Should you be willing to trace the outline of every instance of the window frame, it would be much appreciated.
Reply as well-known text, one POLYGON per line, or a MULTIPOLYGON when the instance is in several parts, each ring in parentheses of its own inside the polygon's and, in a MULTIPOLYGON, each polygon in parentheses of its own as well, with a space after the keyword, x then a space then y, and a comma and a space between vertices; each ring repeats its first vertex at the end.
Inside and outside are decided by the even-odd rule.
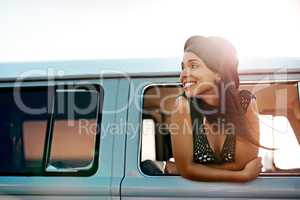
MULTIPOLYGON (((48 103, 46 125, 44 146, 43 150, 42 163, 41 171, 37 172, 13 173, 7 172, 0 172, 0 177, 11 176, 17 177, 24 176, 46 176, 58 176, 67 177, 71 176, 82 177, 92 176, 97 172, 99 165, 100 136, 101 132, 102 115, 104 99, 104 87, 97 83, 75 83, 51 84, 51 83, 47 85, 27 86, 16 85, 9 87, 1 87, 0 92, 5 91, 10 91, 14 92, 15 89, 23 90, 35 92, 35 91, 42 92, 46 91, 47 95, 51 92, 51 97, 50 99, 48 95, 48 103), (47 162, 50 158, 50 154, 52 141, 51 135, 53 135, 54 115, 55 115, 54 111, 56 100, 56 90, 62 87, 79 87, 86 88, 89 86, 93 86, 98 95, 97 100, 97 107, 96 105, 97 113, 96 120, 97 128, 96 130, 94 152, 92 167, 88 170, 68 171, 64 170, 60 171, 47 171, 47 162)), ((23 142, 23 135, 22 140, 23 142)))
MULTIPOLYGON (((171 83, 165 82, 166 83, 162 82, 155 83, 146 84, 142 89, 141 102, 141 108, 144 109, 144 96, 148 89, 152 88, 153 87, 180 87, 182 84, 178 82, 169 82, 171 83)), ((181 175, 169 175, 165 174, 159 175, 151 175, 145 174, 142 170, 140 165, 142 157, 141 158, 142 142, 142 128, 143 130, 142 123, 143 119, 143 115, 142 113, 140 117, 141 127, 139 132, 141 136, 139 142, 139 147, 138 164, 139 162, 138 168, 141 174, 146 177, 177 177, 181 175)), ((272 178, 281 177, 300 177, 300 171, 298 172, 289 172, 289 170, 286 170, 286 172, 261 172, 258 177, 274 177, 272 178)), ((300 103, 300 81, 284 81, 286 82, 281 81, 279 82, 275 81, 271 81, 267 83, 273 84, 280 83, 287 84, 291 84, 295 83, 297 84, 298 100, 300 103)), ((241 87, 243 85, 256 84, 260 84, 260 82, 254 81, 246 81, 240 83, 241 87)), ((289 120, 288 117, 287 120, 289 120)), ((262 82, 265 83, 267 82, 262 82)), ((274 160, 273 163, 274 165, 274 160)))
MULTIPOLYGON (((139 151, 138 160, 138 169, 143 176, 148 177, 170 177, 174 176, 177 177, 181 175, 167 175, 163 173, 162 175, 149 175, 143 172, 142 168, 141 167, 142 154, 142 150, 143 124, 143 119, 149 119, 150 118, 154 120, 155 124, 155 126, 157 125, 157 121, 153 118, 148 114, 146 114, 147 116, 148 117, 144 118, 145 115, 143 115, 144 107, 144 95, 147 91, 149 89, 156 86, 164 87, 168 87, 170 86, 174 87, 178 87, 182 85, 179 83, 173 82, 171 83, 151 83, 146 85, 142 88, 141 103, 142 112, 139 120, 141 124, 139 133, 141 137, 140 136, 138 147, 139 151)), ((157 134, 155 129, 155 135, 157 134)))

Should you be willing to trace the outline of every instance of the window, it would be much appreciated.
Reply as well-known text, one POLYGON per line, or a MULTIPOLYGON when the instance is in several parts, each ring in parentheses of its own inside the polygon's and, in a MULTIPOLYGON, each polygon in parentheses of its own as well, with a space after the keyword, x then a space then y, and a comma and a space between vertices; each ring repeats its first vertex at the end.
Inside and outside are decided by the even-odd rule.
POLYGON ((287 117, 283 116, 260 115, 260 143, 265 146, 269 147, 276 148, 276 151, 270 151, 260 148, 259 154, 263 159, 263 167, 264 165, 263 171, 268 172, 276 172, 283 170, 287 170, 300 169, 300 157, 294 155, 300 155, 300 147, 296 137, 293 129, 287 117))
POLYGON ((93 85, 83 86, 73 86, 38 87, 34 88, 31 87, 0 89, 0 111, 0 171, 1 175, 64 175, 75 173, 81 175, 88 175, 94 172, 98 165, 97 160, 98 152, 102 102, 103 100, 103 90, 98 86, 93 85))
POLYGON ((49 104, 47 92, 45 89, 39 88, 30 88, 20 91, 19 96, 14 97, 13 89, 1 89, 0 94, 0 108, 1 112, 0 117, 0 170, 1 174, 30 173, 38 174, 42 172, 42 159, 47 123, 47 112, 49 108, 49 104))
POLYGON ((154 120, 150 119, 144 119, 143 122, 143 130, 142 144, 144 144, 142 147, 142 161, 148 160, 155 160, 156 158, 155 153, 156 155, 155 142, 155 124, 154 120))
POLYGON ((169 119, 171 111, 172 103, 174 103, 175 98, 181 91, 180 87, 174 86, 162 86, 158 87, 150 87, 145 90, 144 98, 143 113, 142 136, 142 141, 141 164, 141 168, 144 173, 150 175, 163 175, 164 168, 167 160, 172 160, 172 150, 170 134, 169 129, 169 119))
MULTIPOLYGON (((300 175, 300 148, 299 144, 300 136, 300 130, 299 119, 300 107, 297 84, 291 83, 281 84, 257 85, 241 85, 241 89, 246 89, 252 92, 255 87, 256 102, 258 106, 260 123, 260 143, 264 146, 277 149, 272 151, 261 148, 259 150, 259 154, 262 158, 263 170, 263 175, 300 175)), ((167 161, 173 161, 172 149, 170 137, 170 130, 172 127, 170 121, 173 105, 177 96, 183 92, 181 87, 174 85, 153 85, 145 89, 143 105, 142 143, 141 164, 142 171, 147 174, 154 172, 152 175, 163 175, 165 165, 167 161), (155 173, 158 171, 152 169, 159 167, 161 173, 155 173), (147 166, 145 163, 147 160, 147 166)))

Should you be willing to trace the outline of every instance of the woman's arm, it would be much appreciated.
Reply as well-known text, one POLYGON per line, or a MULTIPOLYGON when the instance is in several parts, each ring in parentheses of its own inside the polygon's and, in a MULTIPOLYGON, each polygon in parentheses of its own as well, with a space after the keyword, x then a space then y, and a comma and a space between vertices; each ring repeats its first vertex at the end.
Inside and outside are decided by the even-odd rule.
POLYGON ((173 150, 173 154, 176 162, 176 166, 178 171, 180 175, 186 178, 194 180, 209 181, 229 181, 238 182, 247 181, 255 178, 259 173, 261 169, 260 159, 256 159, 249 163, 249 166, 244 169, 246 170, 235 171, 224 169, 220 169, 210 166, 199 164, 193 162, 193 136, 191 126, 191 119, 189 113, 189 106, 187 100, 181 96, 177 100, 177 104, 175 108, 176 109, 171 118, 171 124, 177 124, 177 129, 171 129, 171 137, 173 150))

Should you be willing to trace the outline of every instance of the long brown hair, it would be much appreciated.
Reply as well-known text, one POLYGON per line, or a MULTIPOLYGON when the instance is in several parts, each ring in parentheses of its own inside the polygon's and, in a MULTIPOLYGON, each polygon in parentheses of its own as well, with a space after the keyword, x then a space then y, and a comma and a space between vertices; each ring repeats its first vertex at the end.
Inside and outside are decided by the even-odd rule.
MULTIPOLYGON (((240 82, 237 67, 238 69, 238 60, 237 53, 233 45, 228 41, 220 37, 214 37, 192 36, 186 42, 184 46, 184 52, 191 52, 201 58, 208 68, 220 75, 221 79, 220 81, 216 83, 219 91, 219 108, 217 112, 213 114, 204 114, 210 124, 221 118, 224 118, 223 122, 233 124, 235 128, 235 134, 245 139, 249 142, 257 146, 272 150, 272 148, 265 147, 259 144, 259 142, 251 136, 251 129, 244 115, 244 111, 240 103, 240 99, 239 90, 240 82), (224 105, 224 111, 220 109, 221 105, 224 105), (220 101, 225 100, 225 104, 220 101)), ((202 105, 198 105, 201 109, 210 110, 214 108, 203 101, 200 101, 202 105)))

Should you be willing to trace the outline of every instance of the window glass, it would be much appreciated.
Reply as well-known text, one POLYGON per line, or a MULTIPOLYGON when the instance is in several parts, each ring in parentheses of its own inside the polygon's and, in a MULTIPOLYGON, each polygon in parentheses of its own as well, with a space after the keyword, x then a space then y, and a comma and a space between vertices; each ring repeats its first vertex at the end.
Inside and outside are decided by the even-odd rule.
POLYGON ((61 90, 56 87, 42 87, 4 88, 0 89, 0 175, 44 175, 50 172, 76 172, 80 171, 89 172, 94 172, 97 167, 97 159, 99 144, 99 137, 101 118, 101 113, 103 98, 103 90, 99 87, 93 87, 84 89, 66 90, 61 90))
POLYGON ((50 161, 47 169, 48 171, 65 170, 70 170, 89 169, 92 167, 95 153, 95 149, 97 130, 97 122, 99 98, 99 93, 95 90, 91 91, 85 90, 57 90, 56 95, 55 113, 54 114, 52 138, 50 156, 50 161))
POLYGON ((16 89, 14 94, 13 89, 1 89, 0 92, 0 164, 0 172, 5 174, 38 173, 42 172, 42 161, 47 123, 48 97, 47 90, 40 88, 28 88, 26 89, 18 90, 16 89))

